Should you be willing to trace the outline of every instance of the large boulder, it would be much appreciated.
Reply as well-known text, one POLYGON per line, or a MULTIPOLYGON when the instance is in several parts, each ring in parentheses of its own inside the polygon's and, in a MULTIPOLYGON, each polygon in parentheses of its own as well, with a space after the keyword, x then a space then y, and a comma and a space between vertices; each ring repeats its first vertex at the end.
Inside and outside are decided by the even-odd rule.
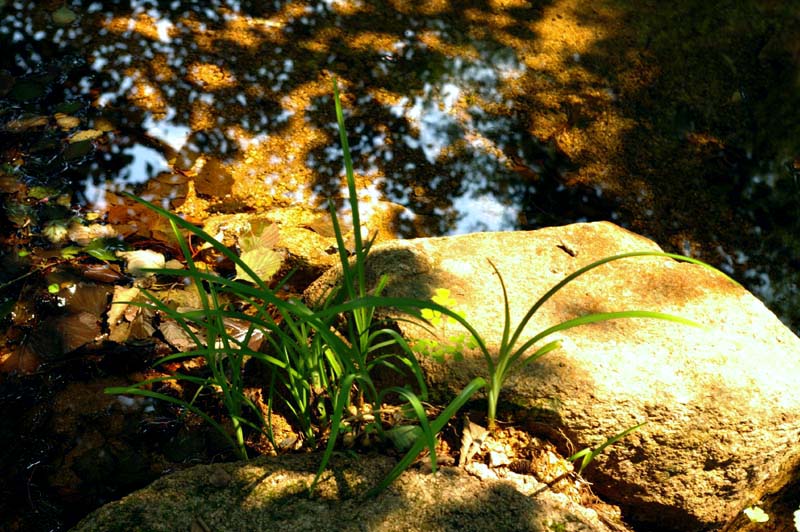
POLYGON ((143 489, 92 513, 75 527, 73 531, 202 531, 282 530, 295 532, 354 531, 397 532, 466 531, 550 532, 556 530, 567 532, 611 532, 594 511, 578 506, 528 477, 527 489, 519 490, 511 481, 478 479, 457 468, 446 467, 433 474, 417 470, 406 471, 393 485, 375 498, 365 499, 358 497, 388 473, 395 461, 383 456, 334 459, 314 498, 306 493, 320 459, 319 453, 278 457, 263 457, 247 462, 199 466, 163 478, 143 489))
MULTIPOLYGON (((501 399, 507 413, 528 427, 562 438, 566 450, 593 446, 637 423, 648 422, 598 457, 588 471, 596 492, 623 508, 624 516, 643 530, 701 531, 721 528, 762 497, 786 485, 797 471, 800 455, 800 340, 751 294, 718 272, 665 258, 639 257, 611 262, 576 279, 543 306, 526 328, 523 340, 553 324, 588 313, 641 309, 675 314, 703 324, 703 329, 655 319, 623 319, 579 327, 553 336, 562 346, 507 380, 501 399)), ((367 264, 371 283, 384 273, 390 275, 385 295, 430 298, 438 287, 448 288, 457 305, 493 348, 497 346, 503 328, 503 299, 499 281, 486 259, 491 259, 501 273, 508 289, 511 320, 514 326, 538 298, 568 274, 597 259, 622 252, 660 249, 655 243, 609 223, 602 222, 511 233, 489 233, 395 242, 375 247, 367 264)), ((475 375, 486 375, 486 363, 474 350, 460 362, 441 363, 422 358, 431 385, 443 395, 452 395, 475 375)), ((335 268, 309 289, 307 299, 317 301, 338 278, 335 268)), ((409 337, 425 334, 417 327, 399 322, 409 337)), ((458 333, 454 325, 444 325, 440 338, 458 333)))

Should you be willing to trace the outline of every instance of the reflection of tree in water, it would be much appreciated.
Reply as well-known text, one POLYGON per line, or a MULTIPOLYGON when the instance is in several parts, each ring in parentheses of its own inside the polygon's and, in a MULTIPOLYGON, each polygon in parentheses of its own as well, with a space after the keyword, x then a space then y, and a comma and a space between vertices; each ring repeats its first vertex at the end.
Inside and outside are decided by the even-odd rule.
MULTIPOLYGON (((201 47, 194 32, 224 25, 224 18, 214 9, 205 9, 200 16, 187 12, 164 12, 169 3, 161 3, 158 9, 138 9, 124 13, 121 8, 114 14, 80 13, 81 25, 58 29, 52 24, 46 9, 31 4, 7 14, 3 24, 4 49, 16 51, 15 56, 5 55, 2 67, 17 79, 41 80, 46 97, 35 97, 19 105, 20 112, 52 113, 62 102, 81 101, 83 105, 78 114, 91 123, 99 117, 112 122, 115 132, 107 145, 100 145, 92 162, 67 161, 61 166, 29 167, 40 177, 69 173, 98 182, 129 178, 139 182, 158 173, 156 167, 149 176, 126 176, 124 169, 131 161, 131 150, 139 144, 155 149, 178 164, 190 164, 200 153, 213 153, 224 159, 235 155, 240 147, 228 130, 232 124, 241 125, 256 134, 270 126, 270 114, 277 115, 280 106, 267 98, 255 105, 243 98, 240 91, 256 86, 246 73, 241 76, 242 82, 208 88, 192 83, 191 73, 208 65, 226 64, 227 58, 211 46, 201 47), (190 135, 181 153, 169 153, 171 146, 147 133, 148 121, 161 121, 168 126, 189 131, 194 126, 199 126, 190 135), (54 70, 54 79, 41 78, 41 70, 54 70), (101 100, 104 108, 99 113, 91 105, 101 100), (186 19, 174 24, 168 22, 182 18, 186 19)), ((273 75, 269 74, 256 83, 269 82, 273 75)), ((233 56, 242 52, 234 49, 233 56)))
MULTIPOLYGON (((457 44, 485 63, 487 45, 497 57, 500 45, 475 43, 457 24, 461 11, 448 8, 431 17, 414 15, 410 8, 400 12, 381 5, 368 5, 375 10, 372 16, 336 14, 323 5, 282 4, 266 11, 249 4, 239 5, 241 17, 219 5, 204 10, 170 9, 174 4, 160 2, 110 14, 81 12, 81 26, 70 27, 70 39, 50 24, 45 10, 29 7, 12 15, 30 35, 44 30, 52 40, 30 38, 27 46, 44 55, 80 47, 95 70, 73 71, 76 86, 89 89, 105 103, 102 115, 114 124, 116 133, 104 152, 96 153, 93 162, 69 171, 82 172, 97 183, 114 178, 141 180, 142 176, 127 175, 131 150, 138 144, 154 148, 184 171, 202 154, 211 154, 226 162, 240 157, 241 139, 237 138, 236 129, 244 130, 252 138, 261 134, 278 135, 286 133, 287 113, 286 99, 318 79, 322 67, 345 79, 357 80, 353 86, 356 107, 376 92, 396 91, 394 97, 440 83, 445 75, 456 80, 472 67, 469 60, 457 64, 462 72, 453 72, 453 59, 430 45, 431 41, 457 44), (181 150, 153 138, 146 129, 147 121, 161 121, 175 128, 193 131, 181 150)), ((430 219, 435 226, 426 232, 434 234, 447 230, 455 216, 449 195, 462 189, 463 172, 423 158, 423 149, 412 145, 416 134, 402 116, 390 112, 385 102, 371 101, 370 107, 380 106, 381 127, 406 139, 391 146, 398 155, 393 159, 372 159, 375 174, 387 178, 394 197, 409 197, 409 207, 430 219)), ((453 123, 445 142, 454 142, 463 131, 453 123)), ((318 125, 330 123, 330 109, 321 109, 318 125)), ((483 92, 498 90, 497 79, 490 79, 483 92)), ((335 145, 335 132, 325 129, 328 144, 335 145)), ((487 9, 481 1, 464 8, 487 9)), ((328 180, 331 174, 319 173, 318 181, 328 180)), ((332 188, 327 183, 317 183, 321 190, 332 188)), ((484 66, 484 78, 492 73, 484 66)), ((150 178, 160 169, 151 168, 150 178)), ((483 191, 472 186, 475 195, 483 191)))
MULTIPOLYGON (((189 169, 200 154, 211 154, 226 162, 240 156, 240 143, 233 128, 243 128, 251 136, 281 134, 286 123, 285 98, 306 83, 318 79, 322 66, 352 81, 354 117, 369 116, 369 128, 381 130, 387 141, 383 158, 370 153, 379 147, 356 142, 353 151, 365 158, 365 172, 380 177, 388 197, 402 202, 430 226, 422 233, 437 234, 450 231, 459 215, 452 206, 453 198, 465 193, 474 196, 490 194, 501 204, 513 204, 516 191, 525 186, 501 159, 512 144, 502 136, 520 127, 509 114, 513 105, 502 100, 502 88, 492 63, 520 66, 511 51, 486 38, 475 42, 464 28, 471 26, 458 9, 441 9, 434 18, 379 7, 371 17, 332 13, 323 6, 302 9, 296 4, 280 5, 270 12, 252 11, 252 6, 241 6, 243 14, 264 19, 245 28, 238 18, 220 15, 215 9, 171 11, 165 2, 155 8, 141 7, 111 15, 83 13, 82 26, 68 40, 56 29, 51 38, 60 55, 78 42, 92 64, 69 72, 75 87, 89 87, 106 103, 101 114, 115 125, 114 138, 81 165, 71 164, 49 175, 70 173, 75 181, 82 175, 98 184, 111 179, 141 181, 143 176, 132 174, 131 153, 139 144, 154 149, 183 171, 189 169), (478 104, 460 112, 493 144, 493 155, 463 144, 464 124, 441 113, 438 123, 428 117, 426 127, 437 129, 440 156, 431 156, 420 131, 392 103, 375 99, 374 94, 390 94, 390 99, 421 90, 423 110, 427 113, 441 104, 440 86, 446 84, 469 93, 478 104), (180 151, 148 133, 146 124, 156 119, 193 132, 180 151), (468 52, 465 59, 453 59, 431 44, 451 43, 468 52), (487 102, 498 109, 490 112, 479 104, 487 102)), ((323 158, 311 153, 306 160, 320 165, 315 169, 318 191, 332 193, 338 187, 330 181, 338 175, 323 158)), ((29 8, 21 25, 32 34, 40 28, 53 31, 44 10, 29 8)), ((317 124, 330 124, 330 110, 322 100, 307 117, 317 124)), ((351 136, 374 136, 363 124, 350 124, 351 136)), ((26 48, 42 48, 48 39, 30 39, 26 48)), ((335 131, 326 126, 327 145, 335 146, 335 131)), ((150 178, 160 171, 155 162, 146 170, 150 178)), ((460 7, 487 10, 483 2, 460 7)), ((516 32, 533 38, 521 25, 516 32)), ((518 149, 512 154, 515 160, 525 155, 518 149)), ((537 225, 528 213, 529 225, 537 225)), ((514 219, 506 227, 515 227, 514 219)))
POLYGON ((743 263, 747 269, 745 274, 757 293, 784 318, 795 324, 800 323, 800 204, 800 111, 798 107, 798 84, 800 77, 800 15, 795 11, 785 13, 782 24, 765 28, 760 46, 756 48, 747 92, 744 96, 752 122, 752 140, 747 147, 752 151, 749 160, 754 168, 742 168, 737 176, 738 196, 730 199, 732 203, 742 211, 751 228, 747 237, 750 242, 758 242, 755 264, 743 263))
POLYGON ((50 116, 60 102, 81 101, 79 115, 90 128, 103 117, 115 127, 86 155, 65 159, 63 136, 52 131, 2 132, 4 144, 17 146, 28 155, 24 171, 38 180, 141 180, 173 167, 187 172, 201 155, 216 159, 201 187, 199 193, 228 192, 250 198, 234 187, 240 166, 256 177, 247 190, 306 176, 317 196, 304 196, 305 202, 339 191, 340 164, 330 99, 330 73, 342 79, 354 154, 363 178, 419 216, 403 226, 407 236, 486 228, 466 215, 487 197, 495 202, 495 227, 530 228, 582 220, 611 219, 652 237, 673 250, 689 249, 722 266, 729 259, 741 278, 766 274, 774 285, 791 278, 781 293, 792 294, 797 226, 793 165, 798 155, 796 14, 786 7, 740 3, 726 11, 695 1, 585 7, 568 13, 552 2, 529 5, 473 0, 455 3, 381 3, 221 2, 206 3, 202 9, 170 2, 141 2, 106 14, 86 2, 71 4, 80 21, 64 29, 53 26, 46 8, 28 4, 3 11, 2 48, 15 51, 0 58, 0 65, 16 79, 29 80, 50 69, 58 81, 45 83, 46 95, 12 103, 2 116, 5 122, 25 112, 50 116), (599 37, 555 63, 540 63, 542 51, 558 40, 541 34, 559 16, 577 20, 576 33, 597 27, 599 37), (254 141, 273 147, 265 159, 247 163, 254 141), (624 125, 601 139, 609 115, 624 125), (143 147, 150 148, 149 166, 135 163, 143 147), (563 143, 588 134, 584 145, 563 143), (737 263, 737 249, 749 256, 737 263))
MULTIPOLYGON (((628 31, 644 45, 628 45, 640 65, 635 68, 612 57, 621 57, 619 36, 613 35, 596 43, 583 62, 616 83, 627 114, 641 126, 627 131, 621 142, 621 156, 634 175, 643 175, 652 194, 647 208, 626 216, 634 229, 651 235, 670 250, 690 251, 734 274, 798 330, 800 319, 798 258, 800 254, 800 206, 795 167, 800 151, 800 110, 797 87, 800 64, 800 14, 792 3, 735 2, 725 6, 687 0, 673 3, 647 2, 620 6, 628 31), (626 81, 635 75, 652 76, 650 84, 632 84, 626 81)), ((623 210, 633 203, 622 196, 623 210)))

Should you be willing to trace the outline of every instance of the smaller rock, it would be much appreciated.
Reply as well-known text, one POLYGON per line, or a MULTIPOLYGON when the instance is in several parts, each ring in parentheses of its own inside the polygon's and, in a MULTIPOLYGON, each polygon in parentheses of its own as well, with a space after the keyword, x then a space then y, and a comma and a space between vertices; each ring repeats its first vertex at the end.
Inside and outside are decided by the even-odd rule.
POLYGON ((406 471, 394 484, 374 498, 366 499, 359 497, 388 473, 395 461, 383 456, 335 457, 313 497, 306 493, 320 459, 319 453, 258 458, 249 462, 194 467, 160 479, 148 487, 95 511, 72 529, 78 532, 114 530, 146 530, 157 531, 190 530, 199 523, 209 530, 370 531, 381 532, 478 531, 539 532, 612 532, 595 511, 575 504, 531 478, 524 492, 518 490, 514 482, 485 476, 479 479, 458 468, 444 467, 432 474, 414 470, 406 471))

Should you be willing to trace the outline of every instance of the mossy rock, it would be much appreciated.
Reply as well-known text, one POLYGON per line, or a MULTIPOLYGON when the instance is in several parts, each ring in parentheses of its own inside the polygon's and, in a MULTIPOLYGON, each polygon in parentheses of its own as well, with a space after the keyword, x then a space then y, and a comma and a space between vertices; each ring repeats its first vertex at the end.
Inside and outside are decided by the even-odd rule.
POLYGON ((434 473, 416 470, 407 471, 389 488, 375 498, 365 499, 361 495, 386 475, 394 464, 393 459, 383 456, 335 457, 313 497, 306 492, 320 459, 319 453, 277 457, 264 457, 244 462, 198 466, 160 479, 148 487, 107 505, 88 516, 72 530, 84 532, 93 531, 259 530, 328 531, 372 530, 377 531, 551 531, 608 531, 594 511, 573 504, 539 484, 525 494, 509 481, 481 480, 457 468, 445 467, 434 473))

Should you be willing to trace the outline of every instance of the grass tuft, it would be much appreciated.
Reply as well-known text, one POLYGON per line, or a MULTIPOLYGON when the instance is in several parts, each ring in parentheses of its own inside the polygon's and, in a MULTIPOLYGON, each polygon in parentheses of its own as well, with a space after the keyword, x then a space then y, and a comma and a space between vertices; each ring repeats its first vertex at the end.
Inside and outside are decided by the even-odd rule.
MULTIPOLYGON (((293 415, 307 448, 314 448, 327 438, 318 472, 308 490, 315 490, 342 434, 357 429, 382 438, 401 438, 408 450, 384 480, 367 493, 376 495, 407 469, 425 447, 429 450, 432 468, 436 469, 436 436, 476 393, 487 388, 489 429, 494 429, 500 393, 508 376, 559 347, 558 341, 542 342, 555 333, 586 324, 614 319, 651 318, 698 326, 694 321, 663 313, 638 310, 584 315, 556 324, 523 341, 522 332, 541 306, 572 280, 608 262, 642 256, 661 256, 708 266, 700 261, 674 254, 647 251, 621 254, 601 259, 570 274, 536 301, 512 331, 507 289, 499 271, 490 260, 503 292, 504 328, 497 353, 490 352, 487 343, 462 314, 442 304, 450 302, 444 289, 432 300, 384 297, 387 276, 382 277, 371 291, 366 283, 366 262, 373 241, 363 239, 355 181, 337 81, 333 82, 334 100, 354 230, 355 249, 352 258, 347 251, 341 224, 332 200, 328 202, 342 269, 342 285, 331 293, 320 308, 311 309, 300 300, 279 298, 276 291, 287 282, 289 275, 272 288, 258 273, 271 275, 277 268, 271 257, 240 256, 207 233, 178 216, 140 198, 132 198, 169 220, 188 269, 150 269, 154 274, 188 278, 199 294, 200 309, 176 310, 146 291, 147 302, 130 304, 146 306, 175 321, 197 347, 189 352, 172 354, 157 361, 156 365, 190 357, 204 357, 207 372, 201 376, 178 374, 146 380, 130 386, 107 388, 106 393, 146 396, 176 404, 202 417, 223 434, 239 457, 247 459, 246 430, 264 434, 274 444, 270 423, 275 403, 293 415), (429 420, 423 404, 427 397, 425 378, 412 346, 399 333, 375 320, 377 308, 397 309, 426 328, 444 315, 460 323, 473 338, 462 346, 479 350, 485 362, 489 380, 475 376, 436 418, 429 420), (194 404, 150 389, 167 380, 184 381, 196 387, 195 399, 202 391, 217 396, 224 407, 230 424, 221 424, 194 404), (185 235, 202 241, 235 264, 237 274, 235 279, 223 278, 197 266, 185 235), (246 396, 243 375, 245 361, 253 358, 267 367, 269 378, 267 416, 246 396), (390 400, 406 404, 413 427, 406 431, 388 430, 381 418, 382 405, 390 400), (372 376, 381 368, 404 374, 409 384, 380 389, 372 376), (231 335, 228 325, 233 320, 244 325, 244 334, 231 335), (248 346, 256 334, 266 339, 265 346, 257 350, 248 346), (347 416, 354 411, 360 414, 359 428, 347 416)), ((603 446, 572 457, 583 459, 582 468, 604 448, 639 427, 633 427, 608 440, 603 446)))

